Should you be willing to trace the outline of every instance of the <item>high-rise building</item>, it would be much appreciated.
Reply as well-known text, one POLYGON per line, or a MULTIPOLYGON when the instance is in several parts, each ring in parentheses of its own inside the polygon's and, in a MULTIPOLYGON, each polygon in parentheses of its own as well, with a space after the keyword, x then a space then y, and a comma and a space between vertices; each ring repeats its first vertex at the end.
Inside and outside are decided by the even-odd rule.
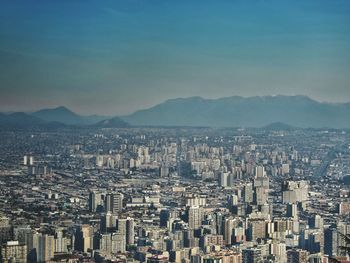
POLYGON ((86 252, 93 248, 93 227, 87 224, 83 224, 76 230, 75 237, 75 243, 74 245, 76 250, 86 252))
POLYGON ((337 230, 338 234, 337 239, 337 256, 346 256, 346 251, 341 248, 346 246, 346 241, 344 237, 344 235, 346 235, 350 233, 349 229, 348 231, 348 227, 349 225, 344 222, 341 221, 337 223, 337 230))
POLYGON ((287 206, 286 209, 286 216, 289 217, 294 218, 292 219, 297 219, 298 217, 298 209, 297 204, 293 203, 289 203, 285 205, 287 206))
POLYGON ((100 231, 103 233, 109 232, 112 229, 116 228, 116 223, 117 217, 116 215, 111 213, 112 212, 106 212, 108 213, 104 214, 101 216, 100 231))
POLYGON ((235 225, 234 224, 234 219, 230 218, 226 218, 224 222, 224 239, 225 245, 231 245, 232 243, 232 238, 233 230, 235 225))
POLYGON ((308 223, 310 227, 310 228, 323 229, 323 219, 320 215, 316 214, 314 215, 310 218, 309 217, 308 223))
POLYGON ((34 165, 34 158, 35 157, 31 156, 29 158, 29 165, 32 166, 34 165))
POLYGON ((323 230, 317 229, 318 230, 310 233, 309 232, 308 241, 308 251, 311 253, 323 253, 324 251, 324 234, 323 230))
POLYGON ((255 176, 253 184, 253 200, 255 205, 262 205, 266 203, 268 198, 269 186, 269 178, 267 177, 263 166, 257 166, 255 170, 255 176))
POLYGON ((117 228, 118 234, 123 235, 125 238, 125 244, 127 245, 134 244, 134 235, 135 237, 134 228, 135 228, 134 223, 134 219, 129 217, 125 219, 117 219, 117 228))
POLYGON ((112 253, 117 253, 119 252, 124 253, 126 250, 126 242, 125 235, 124 235, 120 233, 113 233, 112 236, 112 253))
POLYGON ((135 219, 127 217, 126 228, 126 245, 129 245, 134 244, 135 232, 134 233, 135 225, 134 220, 135 219))
POLYGON ((203 249, 208 246, 212 246, 217 245, 221 246, 225 245, 225 243, 222 235, 206 235, 201 238, 201 245, 202 249, 203 249))
POLYGON ((104 156, 102 156, 98 155, 97 157, 96 155, 96 166, 100 168, 103 166, 104 162, 104 156))
POLYGON ((122 193, 109 193, 106 195, 105 202, 105 208, 106 212, 117 213, 123 210, 123 199, 124 197, 122 193))
POLYGON ((240 225, 239 227, 235 227, 233 233, 233 243, 238 243, 242 242, 246 240, 245 232, 245 228, 241 227, 240 225))
POLYGON ((266 237, 266 223, 265 219, 261 219, 259 218, 253 219, 253 218, 248 220, 248 238, 250 241, 254 241, 260 238, 262 239, 266 237))
POLYGON ((308 183, 305 181, 284 181, 282 185, 282 191, 283 203, 287 204, 288 203, 293 203, 306 201, 308 198, 308 183))
POLYGON ((220 173, 218 180, 219 178, 219 186, 222 187, 227 187, 228 185, 228 173, 227 173, 221 172, 223 173, 220 173))
POLYGON ((263 261, 262 253, 261 249, 255 248, 248 248, 242 250, 242 255, 243 263, 262 263, 263 261))
POLYGON ((262 187, 266 189, 269 189, 269 178, 266 176, 258 176, 260 177, 255 177, 254 180, 254 187, 262 187))
POLYGON ((255 177, 264 177, 266 175, 264 166, 257 166, 255 169, 255 177))
POLYGON ((193 194, 189 195, 187 195, 186 198, 186 206, 205 206, 206 204, 206 197, 204 196, 200 196, 193 194))
POLYGON ((0 262, 7 263, 17 262, 20 263, 26 263, 27 261, 27 246, 19 243, 18 241, 8 241, 6 244, 1 247, 0 254, 0 262))
POLYGON ((308 252, 304 250, 300 249, 294 249, 292 250, 288 250, 287 253, 287 263, 307 263, 308 257, 308 252))
POLYGON ((98 212, 103 210, 103 195, 101 192, 97 191, 91 191, 89 194, 89 211, 92 212, 98 212))
POLYGON ((223 234, 224 229, 223 224, 224 217, 222 213, 220 212, 215 212, 213 216, 213 222, 215 229, 215 233, 218 234, 223 234))
POLYGON ((283 175, 288 174, 289 174, 290 169, 289 168, 289 164, 282 164, 282 173, 283 175))
POLYGON ((201 226, 203 217, 202 208, 198 206, 192 206, 187 209, 188 216, 188 224, 190 229, 197 229, 201 226))
POLYGON ((268 188, 263 187, 259 186, 261 187, 255 187, 254 190, 253 196, 254 204, 259 205, 265 205, 263 204, 267 203, 268 197, 268 188))
POLYGON ((229 207, 235 206, 238 205, 238 196, 234 194, 233 194, 229 196, 227 200, 228 200, 228 203, 229 207))
POLYGON ((333 257, 337 256, 338 240, 337 241, 338 237, 337 229, 332 227, 330 227, 326 229, 324 233, 324 253, 329 256, 332 257, 333 257))
POLYGON ((243 191, 243 198, 245 203, 252 203, 253 201, 253 185, 252 183, 248 183, 244 186, 243 191))
POLYGON ((235 180, 235 175, 233 173, 229 173, 228 176, 227 182, 227 186, 232 187, 234 186, 235 180))
POLYGON ((123 199, 124 198, 123 194, 119 193, 110 193, 108 194, 107 194, 105 203, 106 211, 108 212, 117 213, 123 210, 123 199))
POLYGON ((99 237, 99 250, 102 256, 107 256, 107 257, 111 256, 112 252, 112 241, 111 234, 109 233, 107 234, 101 234, 99 237))
POLYGON ((160 227, 167 227, 168 225, 168 221, 170 217, 170 211, 167 209, 162 209, 160 212, 160 227))
POLYGON ((36 261, 39 262, 46 262, 53 258, 54 257, 55 247, 55 241, 54 236, 49 235, 40 233, 35 233, 33 236, 33 248, 35 249, 36 253, 36 261))
POLYGON ((8 217, 0 215, 0 244, 5 243, 3 242, 11 241, 12 239, 12 227, 10 223, 10 219, 8 217))
POLYGON ((105 199, 104 203, 105 211, 105 212, 110 213, 114 212, 113 211, 113 193, 107 193, 105 199))
MULTIPOLYGON (((20 226, 15 226, 13 229, 13 239, 18 241, 21 244, 29 244, 32 237, 32 230, 30 226, 28 225, 22 225, 20 226)), ((27 248, 28 249, 29 249, 28 245, 27 248)))
POLYGON ((270 249, 269 254, 274 255, 276 258, 276 262, 282 263, 286 263, 287 262, 286 249, 286 244, 284 243, 278 242, 274 242, 270 244, 270 249))
POLYGON ((159 169, 159 176, 163 178, 164 177, 168 177, 169 175, 169 167, 166 165, 161 165, 161 167, 159 169))

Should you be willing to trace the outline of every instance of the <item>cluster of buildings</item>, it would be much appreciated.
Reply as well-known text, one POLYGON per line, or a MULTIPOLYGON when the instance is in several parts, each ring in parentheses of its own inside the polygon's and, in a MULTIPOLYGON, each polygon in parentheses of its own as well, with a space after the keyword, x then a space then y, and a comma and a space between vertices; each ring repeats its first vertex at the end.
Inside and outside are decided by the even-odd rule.
MULTIPOLYGON (((2 262, 131 262, 246 263, 265 262, 288 263, 308 262, 312 263, 348 262, 346 235, 350 234, 350 187, 341 179, 350 172, 350 138, 345 132, 335 131, 330 132, 302 130, 282 131, 239 130, 130 128, 124 130, 106 129, 66 133, 60 137, 56 134, 38 133, 30 135, 25 148, 15 142, 21 136, 28 138, 27 134, 18 134, 11 149, 0 150, 0 157, 11 151, 11 158, 4 157, 0 163, 0 257, 2 262), (39 140, 50 140, 51 135, 54 142, 61 138, 61 144, 39 145, 39 140), (29 172, 36 167, 40 172, 29 172)), ((13 134, 3 134, 10 140, 13 134)))

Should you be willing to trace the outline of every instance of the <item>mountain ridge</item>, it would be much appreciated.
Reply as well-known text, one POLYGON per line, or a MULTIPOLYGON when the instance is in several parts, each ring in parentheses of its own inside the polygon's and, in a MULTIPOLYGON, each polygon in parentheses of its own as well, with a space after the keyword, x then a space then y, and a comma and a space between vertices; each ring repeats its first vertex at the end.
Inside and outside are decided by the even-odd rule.
POLYGON ((107 116, 103 116, 95 115, 85 116, 79 115, 71 110, 64 106, 59 106, 55 108, 47 108, 39 110, 35 112, 31 113, 31 115, 39 118, 43 120, 53 122, 51 121, 58 122, 68 125, 91 125, 103 120, 111 117, 107 116))
POLYGON ((48 129, 50 130, 60 128, 122 128, 129 127, 129 124, 118 117, 108 118, 110 117, 96 115, 84 116, 79 115, 64 106, 60 106, 55 108, 38 110, 38 111, 30 113, 20 112, 4 113, 0 113, 0 130, 13 130, 20 129, 18 130, 33 129, 48 129))
POLYGON ((167 100, 150 108, 137 111, 127 116, 122 116, 122 119, 128 122, 132 125, 169 126, 200 126, 223 127, 263 127, 273 123, 284 123, 290 126, 304 128, 321 128, 325 127, 336 128, 350 128, 350 103, 336 103, 320 102, 303 95, 288 96, 284 95, 277 95, 275 96, 264 96, 242 97, 238 96, 224 97, 216 99, 207 99, 200 97, 179 98, 167 100))
POLYGON ((248 97, 234 96, 209 99, 198 96, 169 99, 152 107, 136 111, 129 115, 112 117, 95 115, 85 116, 80 115, 63 106, 49 109, 43 109, 30 113, 17 112, 7 113, 0 113, 0 127, 32 127, 36 126, 47 127, 61 127, 66 126, 105 128, 122 128, 136 126, 183 127, 238 127, 288 130, 296 127, 301 128, 325 128, 346 129, 350 128, 350 102, 340 103, 319 102, 303 95, 288 96, 284 95, 256 96, 248 97))

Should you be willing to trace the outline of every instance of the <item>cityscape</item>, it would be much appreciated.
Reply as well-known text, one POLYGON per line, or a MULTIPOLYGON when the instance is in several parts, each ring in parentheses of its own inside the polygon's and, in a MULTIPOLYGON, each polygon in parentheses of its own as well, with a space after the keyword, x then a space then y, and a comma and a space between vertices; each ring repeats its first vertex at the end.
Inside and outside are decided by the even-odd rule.
POLYGON ((330 260, 346 260, 347 256, 345 236, 350 232, 350 202, 349 198, 350 158, 350 133, 341 130, 269 129, 241 129, 185 128, 139 128, 64 130, 53 132, 31 131, 1 132, 0 176, 1 227, 2 257, 5 262, 334 262, 330 260))
POLYGON ((121 1, 67 0, 0 0, 0 263, 350 263, 350 0, 200 0, 125 0, 121 1))

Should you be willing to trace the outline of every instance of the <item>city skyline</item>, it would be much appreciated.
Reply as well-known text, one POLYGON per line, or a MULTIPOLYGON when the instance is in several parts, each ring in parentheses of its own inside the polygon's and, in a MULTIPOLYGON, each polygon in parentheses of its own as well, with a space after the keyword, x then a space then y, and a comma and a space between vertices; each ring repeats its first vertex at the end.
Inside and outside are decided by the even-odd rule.
POLYGON ((350 0, 200 0, 104 0, 2 0, 0 4, 0 263, 315 263, 350 263, 350 26, 350 0))
POLYGON ((214 98, 236 95, 247 97, 277 94, 288 95, 303 94, 319 101, 338 102, 350 102, 349 84, 350 78, 347 72, 349 65, 350 36, 349 17, 350 3, 346 1, 251 1, 221 1, 214 3, 202 1, 200 5, 193 2, 175 1, 136 1, 108 1, 103 4, 92 1, 54 1, 29 3, 25 1, 3 1, 0 13, 0 82, 1 86, 0 111, 30 111, 64 105, 78 113, 91 114, 124 115, 148 107, 172 98, 198 96, 214 98))

